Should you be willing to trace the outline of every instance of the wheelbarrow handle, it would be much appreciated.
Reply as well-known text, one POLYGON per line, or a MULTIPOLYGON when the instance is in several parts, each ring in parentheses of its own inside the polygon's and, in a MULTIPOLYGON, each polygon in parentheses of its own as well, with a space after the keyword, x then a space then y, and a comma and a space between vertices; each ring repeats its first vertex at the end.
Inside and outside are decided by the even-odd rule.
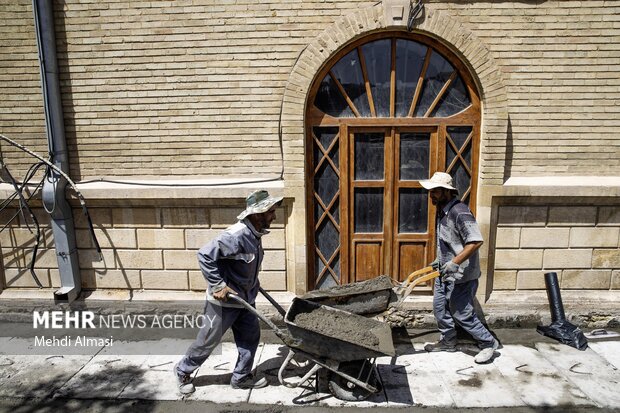
POLYGON ((227 293, 227 299, 234 301, 242 306, 249 311, 257 316, 261 320, 267 324, 274 332, 274 333, 288 345, 295 344, 295 342, 290 336, 288 331, 283 330, 276 326, 272 321, 243 299, 237 295, 231 293, 227 293))
POLYGON ((248 303, 243 299, 237 295, 229 292, 226 296, 228 300, 232 300, 241 305, 249 311, 256 315, 260 319, 264 322, 271 328, 275 330, 279 328, 270 320, 261 313, 253 306, 248 303))
POLYGON ((285 317, 286 313, 282 306, 261 287, 259 287, 259 290, 262 295, 274 306, 282 317, 285 317))

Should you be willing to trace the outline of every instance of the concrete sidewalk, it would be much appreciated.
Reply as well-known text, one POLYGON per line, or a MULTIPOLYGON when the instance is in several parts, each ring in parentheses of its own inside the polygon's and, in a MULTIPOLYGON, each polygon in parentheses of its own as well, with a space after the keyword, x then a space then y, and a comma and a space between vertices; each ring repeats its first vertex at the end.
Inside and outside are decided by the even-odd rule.
MULTIPOLYGON (((500 411, 555 407, 563 411, 620 411, 620 338, 591 341, 587 351, 580 351, 538 335, 526 340, 518 340, 520 330, 503 330, 496 333, 503 345, 491 364, 478 365, 473 362, 475 347, 465 344, 455 353, 426 353, 423 349, 424 342, 436 339, 434 334, 410 335, 396 339, 397 357, 378 357, 377 364, 383 390, 362 402, 346 402, 336 399, 324 388, 317 394, 314 381, 305 383, 296 388, 283 387, 278 381, 277 373, 289 349, 267 335, 267 344, 261 344, 256 361, 257 372, 266 376, 271 386, 251 391, 231 389, 228 383, 237 354, 233 343, 223 342, 221 354, 214 354, 196 373, 194 381, 197 391, 184 399, 179 395, 171 370, 179 355, 120 355, 123 346, 135 354, 152 346, 151 342, 120 342, 111 347, 94 348, 90 355, 0 355, 0 406, 11 406, 11 412, 20 412, 18 399, 26 400, 28 404, 67 406, 86 400, 125 405, 129 402, 143 403, 147 401, 160 402, 168 406, 190 406, 193 401, 199 406, 219 405, 251 406, 250 410, 271 406, 309 406, 329 409, 342 406, 386 409, 401 408, 434 408, 440 411, 447 408, 470 409, 504 408, 500 411)), ((167 354, 181 354, 192 341, 184 339, 167 339, 159 342, 172 350, 167 354)), ((4 337, 0 348, 31 345, 32 340, 4 337)), ((293 367, 285 373, 292 380, 299 380, 308 367, 293 367)))

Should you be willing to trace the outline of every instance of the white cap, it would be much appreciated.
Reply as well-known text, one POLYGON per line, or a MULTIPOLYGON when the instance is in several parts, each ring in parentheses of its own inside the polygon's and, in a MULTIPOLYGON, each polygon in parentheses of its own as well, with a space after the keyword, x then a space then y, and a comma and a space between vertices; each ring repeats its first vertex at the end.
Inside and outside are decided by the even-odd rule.
POLYGON ((427 180, 421 180, 420 183, 425 189, 429 190, 440 187, 452 190, 457 190, 453 185, 452 177, 448 173, 442 172, 435 172, 431 178, 427 180))

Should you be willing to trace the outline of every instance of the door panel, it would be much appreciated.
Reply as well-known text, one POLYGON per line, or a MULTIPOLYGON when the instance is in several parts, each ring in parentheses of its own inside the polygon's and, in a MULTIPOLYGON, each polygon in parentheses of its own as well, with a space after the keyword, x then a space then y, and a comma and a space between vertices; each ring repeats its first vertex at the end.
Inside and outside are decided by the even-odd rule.
POLYGON ((427 253, 426 251, 427 243, 423 241, 419 242, 398 242, 398 257, 399 267, 398 280, 401 281, 405 280, 410 273, 424 267, 427 262, 427 253))
POLYGON ((349 205, 344 205, 341 214, 349 214, 350 234, 343 233, 341 243, 351 245, 350 268, 354 270, 349 276, 351 282, 369 279, 390 271, 391 262, 389 261, 391 246, 391 204, 388 200, 391 196, 392 144, 391 130, 386 128, 360 129, 360 128, 348 130, 350 158, 349 169, 343 168, 341 175, 349 175, 349 205))
POLYGON ((381 241, 372 242, 366 241, 354 241, 355 261, 355 281, 361 281, 373 278, 379 274, 383 274, 383 253, 383 242, 381 241))
POLYGON ((422 128, 410 129, 393 127, 387 128, 364 129, 351 127, 341 133, 348 138, 350 156, 349 167, 342 162, 341 176, 348 176, 348 188, 341 188, 341 192, 347 191, 350 195, 348 205, 342 205, 341 216, 348 216, 350 233, 341 233, 341 244, 351 246, 350 268, 354 271, 348 277, 351 283, 388 273, 392 278, 401 280, 411 272, 424 266, 434 253, 428 250, 434 231, 430 225, 428 192, 420 186, 419 179, 429 179, 437 164, 437 128, 422 128))

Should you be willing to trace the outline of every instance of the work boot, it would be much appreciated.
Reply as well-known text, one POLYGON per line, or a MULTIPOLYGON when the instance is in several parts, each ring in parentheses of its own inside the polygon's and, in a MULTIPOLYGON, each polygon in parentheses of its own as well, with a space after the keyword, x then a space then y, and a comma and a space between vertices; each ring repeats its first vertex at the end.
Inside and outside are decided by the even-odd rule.
POLYGON ((456 341, 448 341, 442 338, 442 339, 435 343, 429 343, 424 346, 424 350, 428 352, 443 352, 441 351, 450 352, 456 352, 456 341))
POLYGON ((192 379, 191 375, 180 371, 177 367, 178 363, 174 366, 173 371, 178 383, 180 393, 183 395, 187 395, 192 393, 195 391, 195 387, 193 383, 192 384, 192 379))
POLYGON ((268 384, 267 380, 263 377, 259 379, 255 378, 251 373, 239 381, 237 382, 231 381, 231 387, 234 389, 254 389, 266 387, 268 384))
POLYGON ((496 351, 499 347, 499 343, 498 341, 494 339, 492 347, 488 347, 483 349, 476 355, 474 359, 475 363, 480 364, 489 363, 487 362, 491 361, 494 355, 495 349, 496 351))

